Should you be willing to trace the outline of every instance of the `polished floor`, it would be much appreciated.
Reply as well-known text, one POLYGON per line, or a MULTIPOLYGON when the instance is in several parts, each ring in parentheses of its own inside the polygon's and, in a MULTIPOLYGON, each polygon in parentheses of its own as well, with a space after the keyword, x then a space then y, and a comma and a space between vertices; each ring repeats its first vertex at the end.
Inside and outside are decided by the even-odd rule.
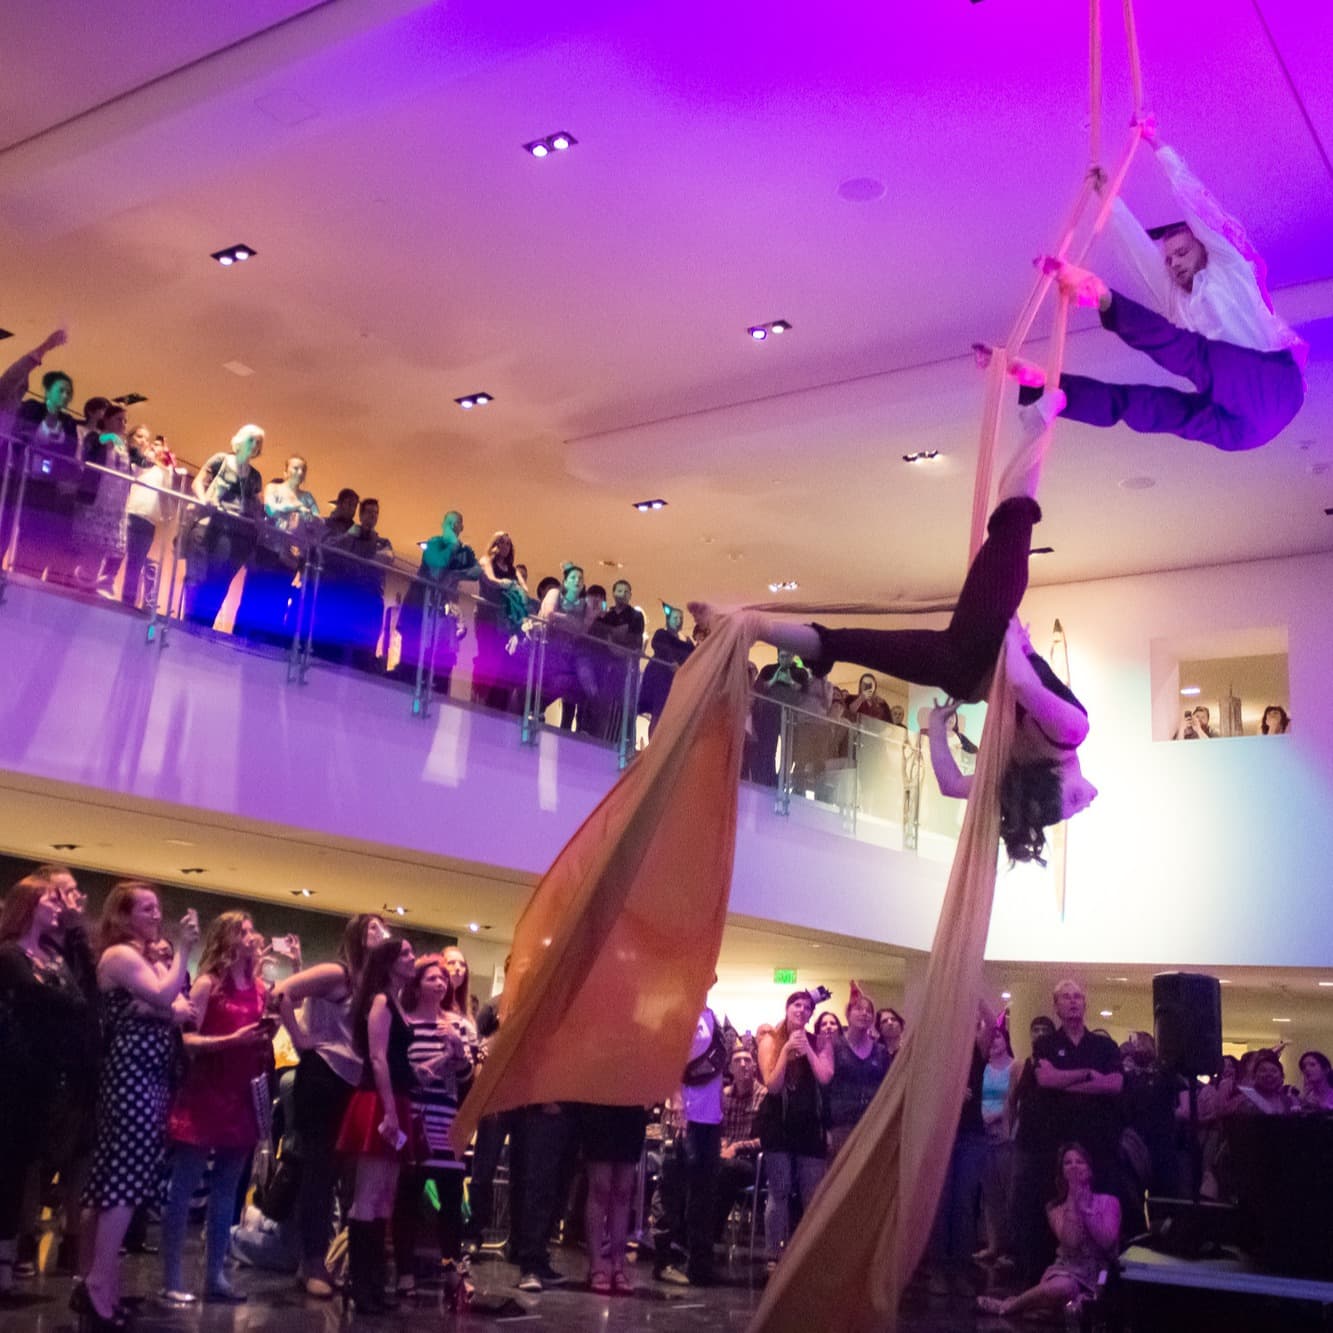
MULTIPOLYGON (((601 1298, 573 1285, 530 1296, 515 1290, 516 1269, 483 1257, 473 1268, 479 1295, 474 1309, 463 1316, 444 1311, 437 1296, 420 1296, 402 1304, 394 1314, 374 1319, 342 1314, 338 1303, 309 1300, 288 1279, 250 1269, 235 1270, 232 1280, 251 1297, 245 1306, 201 1306, 184 1312, 165 1308, 150 1296, 160 1282, 160 1262, 152 1257, 126 1259, 126 1293, 147 1297, 137 1308, 134 1328, 143 1333, 324 1333, 356 1325, 380 1333, 406 1333, 426 1327, 465 1331, 513 1326, 556 1333, 693 1333, 704 1330, 744 1331, 756 1306, 764 1278, 763 1269, 742 1260, 722 1270, 718 1285, 702 1290, 654 1283, 646 1266, 641 1273, 630 1267, 639 1289, 633 1297, 601 1298)), ((1001 1321, 975 1318, 971 1310, 972 1288, 959 1288, 950 1296, 942 1284, 922 1282, 909 1294, 899 1326, 901 1333, 991 1333, 1010 1326, 1001 1321)), ((13 1302, 0 1307, 0 1333, 71 1333, 76 1324, 67 1307, 69 1280, 40 1278, 21 1283, 13 1302)), ((556 1267, 571 1275, 584 1272, 582 1251, 557 1249, 552 1253, 556 1267)), ((832 1313, 826 1329, 810 1333, 837 1333, 838 1317, 832 1313)))

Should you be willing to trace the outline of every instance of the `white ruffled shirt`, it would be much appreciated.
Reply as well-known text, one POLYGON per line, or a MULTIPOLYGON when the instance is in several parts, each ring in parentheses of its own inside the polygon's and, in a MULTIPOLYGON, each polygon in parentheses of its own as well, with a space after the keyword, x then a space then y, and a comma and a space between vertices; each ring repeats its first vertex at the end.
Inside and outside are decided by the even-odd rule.
POLYGON ((1188 292, 1167 271, 1162 250, 1118 197, 1113 204, 1111 222, 1116 239, 1146 285, 1152 306, 1173 323, 1215 341, 1223 341, 1265 352, 1290 350, 1303 368, 1308 355, 1308 345, 1273 311, 1264 280, 1264 265, 1238 220, 1226 213, 1173 149, 1163 146, 1155 152, 1191 231, 1208 252, 1208 264, 1196 275, 1188 292))

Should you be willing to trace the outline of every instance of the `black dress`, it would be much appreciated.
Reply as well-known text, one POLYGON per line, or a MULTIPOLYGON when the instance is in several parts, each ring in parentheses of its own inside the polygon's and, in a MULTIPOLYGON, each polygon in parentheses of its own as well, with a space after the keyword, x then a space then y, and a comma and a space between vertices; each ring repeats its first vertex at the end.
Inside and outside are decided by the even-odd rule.
POLYGON ((175 1031, 169 1015, 139 1013, 137 1000, 126 989, 118 987, 105 994, 103 1009, 106 1035, 106 1056, 98 1102, 96 1144, 92 1168, 84 1193, 84 1204, 93 1208, 134 1207, 156 1198, 165 1150, 167 1118, 171 1097, 170 1081, 175 1049, 175 1031))

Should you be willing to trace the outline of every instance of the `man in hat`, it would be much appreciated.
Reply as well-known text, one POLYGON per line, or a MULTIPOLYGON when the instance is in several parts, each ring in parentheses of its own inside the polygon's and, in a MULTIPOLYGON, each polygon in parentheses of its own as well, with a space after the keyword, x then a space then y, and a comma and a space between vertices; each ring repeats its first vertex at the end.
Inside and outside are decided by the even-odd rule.
MULTIPOLYGON (((1227 214, 1171 148, 1160 142, 1153 119, 1140 121, 1141 135, 1153 149, 1186 218, 1146 232, 1118 197, 1111 212, 1117 239, 1144 282, 1152 309, 1113 291, 1096 275, 1059 260, 1045 260, 1063 290, 1080 305, 1098 308, 1103 326, 1171 372, 1192 382, 1194 393, 1166 386, 1110 384, 1079 375, 1062 375, 1060 386, 1068 397, 1063 416, 1099 427, 1122 421, 1137 432, 1174 434, 1228 451, 1249 450, 1270 442, 1297 414, 1305 399, 1303 368, 1309 348, 1274 311, 1265 282, 1265 266, 1239 222, 1227 214)), ((1039 367, 1016 360, 1009 369, 1020 384, 1020 404, 1039 398, 1045 378, 1039 367)))

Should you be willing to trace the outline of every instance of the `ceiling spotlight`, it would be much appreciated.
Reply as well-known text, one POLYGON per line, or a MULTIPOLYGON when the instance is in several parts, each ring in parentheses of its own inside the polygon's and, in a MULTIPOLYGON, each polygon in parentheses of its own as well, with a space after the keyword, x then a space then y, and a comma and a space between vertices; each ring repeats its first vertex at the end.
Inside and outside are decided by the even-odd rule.
POLYGON ((1322 988, 1328 988, 1333 987, 1333 981, 1320 981, 1315 984, 1322 988))
POLYGON ((647 512, 660 510, 666 507, 668 502, 660 498, 651 499, 634 502, 633 507, 640 512, 647 512))
POLYGON ((748 332, 751 338, 756 341, 763 341, 767 339, 769 331, 767 327, 762 325, 758 325, 749 327, 748 332))
POLYGON ((754 341, 761 342, 766 340, 770 333, 780 335, 792 330, 793 325, 788 320, 777 320, 766 323, 750 326, 747 330, 748 334, 754 341))
POLYGON ((795 580, 780 581, 772 582, 768 585, 770 592, 777 593, 797 590, 799 585, 795 580))
POLYGON ((63 851, 72 851, 78 849, 79 844, 71 843, 60 843, 56 844, 51 844, 52 850, 63 851))
POLYGON ((257 253, 254 248, 244 244, 234 244, 212 253, 210 257, 223 266, 230 266, 234 263, 246 261, 257 253))
POLYGON ((783 320, 773 321, 770 327, 772 333, 779 335, 791 330, 792 326, 788 321, 783 320))
POLYGON ((480 924, 477 922, 468 922, 468 930, 472 933, 478 933, 480 930, 480 924))
POLYGON ((1185 697, 1195 697, 1201 695, 1201 687, 1193 686, 1180 688, 1180 694, 1185 697))
POLYGON ((902 455, 903 461, 910 464, 914 464, 936 460, 939 456, 939 451, 935 449, 928 450, 920 450, 902 455))
POLYGON ((523 147, 532 157, 540 159, 550 156, 553 152, 558 153, 567 151, 579 141, 567 131, 560 131, 524 144, 523 147))
POLYGON ((302 888, 289 891, 293 896, 309 898, 314 896, 314 891, 308 888, 302 888))
POLYGON ((382 911, 389 914, 401 917, 406 916, 408 909, 401 904, 395 905, 386 904, 383 905, 382 911))
POLYGON ((147 396, 136 392, 132 392, 113 398, 114 402, 126 407, 130 407, 138 404, 147 401, 147 396))
POLYGON ((201 867, 188 867, 180 869, 180 873, 184 875, 199 875, 206 872, 205 868, 201 867))
POLYGON ((1054 554, 1054 548, 1050 546, 1042 546, 1044 547, 1032 548, 1029 553, 1031 556, 1051 554, 1054 554))
POLYGON ((1003 1000, 1008 1001, 1012 999, 1011 992, 1007 991, 1002 991, 1000 998, 1003 1000))
POLYGON ((1288 1024, 1292 1022, 1291 1017, 1273 1017, 1272 1022, 1280 1024, 1288 1024))
POLYGON ((1113 1010, 1105 1009, 1100 1011, 1100 1016, 1104 1018, 1109 1018, 1113 1016, 1113 1010))
POLYGON ((453 399, 462 409, 468 410, 476 406, 483 406, 493 402, 493 395, 486 392, 477 392, 453 399))

